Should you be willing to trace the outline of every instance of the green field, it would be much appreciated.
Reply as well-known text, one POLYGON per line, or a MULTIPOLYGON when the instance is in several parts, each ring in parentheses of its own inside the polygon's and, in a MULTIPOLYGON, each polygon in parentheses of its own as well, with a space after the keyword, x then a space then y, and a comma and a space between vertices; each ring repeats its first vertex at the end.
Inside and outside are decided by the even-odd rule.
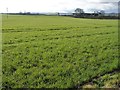
POLYGON ((111 20, 89 19, 83 19, 70 17, 50 16, 31 16, 9 15, 8 19, 4 14, 3 16, 2 38, 3 40, 2 49, 2 53, 3 61, 2 59, 3 81, 3 87, 22 88, 43 88, 41 87, 48 88, 71 88, 79 86, 84 86, 85 82, 89 82, 90 80, 94 80, 94 87, 115 87, 116 83, 118 83, 118 75, 117 77, 118 72, 114 72, 118 69, 118 20, 111 20), (110 82, 110 85, 106 85, 105 82, 110 82), (98 78, 102 77, 102 79, 98 78))

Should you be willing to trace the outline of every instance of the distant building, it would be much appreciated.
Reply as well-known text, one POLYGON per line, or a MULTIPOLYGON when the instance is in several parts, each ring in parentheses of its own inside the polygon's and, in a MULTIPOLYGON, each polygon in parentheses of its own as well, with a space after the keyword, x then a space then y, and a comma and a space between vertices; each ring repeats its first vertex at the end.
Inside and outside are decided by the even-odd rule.
POLYGON ((57 13, 46 13, 45 15, 55 16, 59 14, 57 13))
POLYGON ((72 16, 74 14, 72 13, 59 13, 59 16, 72 16))

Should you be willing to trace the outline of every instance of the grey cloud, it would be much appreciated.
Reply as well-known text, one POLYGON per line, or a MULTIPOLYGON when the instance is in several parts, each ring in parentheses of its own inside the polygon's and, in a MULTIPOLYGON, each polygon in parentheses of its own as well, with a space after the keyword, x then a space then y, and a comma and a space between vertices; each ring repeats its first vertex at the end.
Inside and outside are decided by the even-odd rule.
POLYGON ((87 2, 119 2, 120 0, 87 0, 87 2))
MULTIPOLYGON (((96 3, 95 0, 89 0, 89 2, 87 0, 85 0, 86 2, 85 3, 87 4, 85 6, 84 5, 80 7, 79 6, 75 8, 81 8, 84 9, 85 12, 93 12, 98 10, 103 10, 108 13, 109 12, 109 13, 112 13, 112 12, 118 12, 118 2, 117 2, 118 0, 114 0, 114 1, 116 1, 116 2, 112 2, 113 0, 110 0, 110 1, 107 0, 99 0, 96 3), (104 2, 103 2, 104 1, 104 2), (107 1, 108 1, 108 2, 107 1), (110 2, 111 1, 111 2, 110 2)), ((67 11, 70 12, 70 11, 73 12, 74 10, 73 9, 70 9, 70 10, 64 10, 64 11, 67 11)), ((78 1, 80 3, 81 2, 82 3, 81 0, 75 0, 75 1, 78 1)))
MULTIPOLYGON (((88 7, 84 9, 86 9, 86 11, 91 12, 98 10, 104 10, 106 12, 110 12, 108 13, 112 12, 116 12, 114 13, 118 12, 118 1, 120 0, 114 0, 114 3, 113 0, 99 0, 96 2, 91 2, 96 0, 89 0, 92 1, 88 3, 88 7)), ((86 4, 87 4, 87 3, 86 2, 86 4)))
POLYGON ((119 0, 98 0, 101 2, 119 2, 119 0))

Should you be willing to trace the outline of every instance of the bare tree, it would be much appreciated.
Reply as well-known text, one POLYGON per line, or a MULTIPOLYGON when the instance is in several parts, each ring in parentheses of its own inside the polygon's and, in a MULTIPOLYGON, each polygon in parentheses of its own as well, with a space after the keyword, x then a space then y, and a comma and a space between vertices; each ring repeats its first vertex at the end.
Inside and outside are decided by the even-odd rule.
POLYGON ((102 16, 106 15, 105 14, 105 11, 104 10, 100 10, 101 17, 102 16))
POLYGON ((98 11, 94 11, 94 13, 99 15, 100 16, 104 16, 105 15, 105 11, 103 10, 96 10, 98 11))

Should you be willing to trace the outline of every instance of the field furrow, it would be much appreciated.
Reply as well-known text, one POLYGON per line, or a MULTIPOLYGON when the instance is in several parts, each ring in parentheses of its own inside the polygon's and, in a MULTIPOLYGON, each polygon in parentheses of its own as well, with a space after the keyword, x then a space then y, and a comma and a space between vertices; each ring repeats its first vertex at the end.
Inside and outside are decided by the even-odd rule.
MULTIPOLYGON (((74 18, 70 17, 50 16, 23 16, 11 15, 8 19, 3 16, 3 29, 2 54, 3 59, 2 61, 3 83, 3 87, 12 88, 10 87, 17 88, 56 88, 54 87, 61 88, 71 88, 76 87, 76 88, 85 86, 85 84, 91 82, 95 82, 94 87, 104 87, 109 80, 105 78, 111 78, 108 72, 113 72, 118 69, 118 60, 119 56, 118 51, 118 24, 117 20, 112 20, 86 19, 74 18), (102 74, 103 78, 100 78, 102 74), (99 80, 99 82, 95 81, 99 80), (104 81, 102 82, 100 80, 104 81)), ((119 78, 115 75, 119 72, 115 73, 113 80, 109 82, 109 86, 113 84, 118 83, 117 78, 119 78)))

